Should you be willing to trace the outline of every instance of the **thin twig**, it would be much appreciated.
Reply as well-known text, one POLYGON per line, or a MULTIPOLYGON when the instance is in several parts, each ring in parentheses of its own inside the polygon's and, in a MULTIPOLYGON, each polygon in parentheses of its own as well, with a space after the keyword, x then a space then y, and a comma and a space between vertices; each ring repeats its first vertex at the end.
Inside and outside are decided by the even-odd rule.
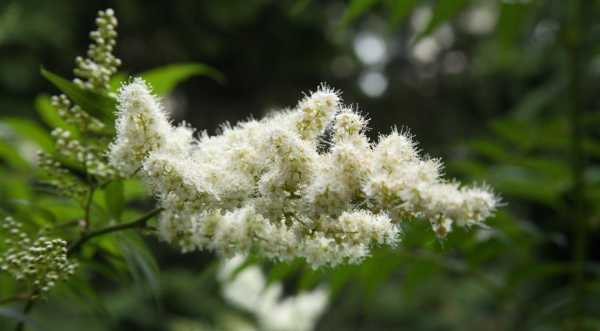
MULTIPOLYGON (((34 305, 37 295, 36 297, 35 293, 29 297, 23 309, 23 315, 25 316, 30 312, 34 305)), ((25 321, 21 320, 15 327, 15 331, 23 331, 25 326, 25 321)))
POLYGON ((95 187, 92 185, 90 185, 87 198, 86 201, 85 208, 84 221, 83 228, 82 232, 85 233, 89 230, 91 223, 90 219, 91 215, 91 206, 93 201, 93 197, 95 192, 95 187))
POLYGON ((0 300, 0 305, 16 302, 21 301, 25 301, 30 299, 31 297, 31 295, 27 294, 18 294, 13 296, 1 299, 0 300))
POLYGON ((69 247, 67 255, 71 255, 79 251, 84 244, 88 241, 96 237, 104 235, 110 233, 128 229, 144 227, 149 220, 161 212, 163 208, 157 208, 144 215, 138 219, 131 222, 119 224, 111 226, 105 227, 105 228, 90 232, 82 236, 69 247))

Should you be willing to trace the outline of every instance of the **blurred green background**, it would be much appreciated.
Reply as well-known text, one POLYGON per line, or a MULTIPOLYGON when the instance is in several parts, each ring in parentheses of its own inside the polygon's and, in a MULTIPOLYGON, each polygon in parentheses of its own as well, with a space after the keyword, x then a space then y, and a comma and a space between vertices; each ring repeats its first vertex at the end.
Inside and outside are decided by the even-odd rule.
MULTIPOLYGON (((201 62, 218 70, 227 78, 222 84, 206 77, 193 77, 182 83, 163 100, 175 119, 215 134, 219 124, 263 115, 270 110, 293 106, 302 95, 323 81, 343 92, 343 99, 371 118, 372 136, 396 127, 410 130, 426 154, 446 160, 448 174, 467 182, 489 183, 506 202, 487 227, 454 232, 445 241, 437 241, 425 223, 407 226, 399 250, 380 250, 361 265, 313 271, 301 263, 277 264, 259 260, 271 280, 282 280, 288 293, 326 283, 333 291, 329 308, 318 324, 317 330, 600 330, 600 256, 598 243, 600 219, 600 119, 597 87, 600 79, 600 1, 470 0, 365 0, 343 1, 276 0, 214 1, 62 1, 3 0, 0 9, 0 208, 12 214, 36 207, 47 208, 64 220, 78 217, 76 209, 63 200, 49 198, 34 187, 34 151, 48 142, 47 127, 35 97, 58 92, 38 74, 41 65, 70 78, 74 58, 85 51, 96 10, 113 7, 119 20, 117 53, 129 75, 172 63, 201 62)), ((31 313, 34 330, 195 330, 195 323, 216 324, 234 309, 221 300, 215 277, 215 256, 208 253, 182 254, 152 237, 131 236, 117 239, 145 252, 138 269, 98 256, 71 283, 61 287, 31 313)), ((134 182, 125 188, 130 214, 150 208, 152 202, 134 182)), ((0 329, 10 329, 18 316, 19 304, 0 307, 0 329)), ((15 285, 7 275, 0 274, 0 297, 10 294, 15 285)))

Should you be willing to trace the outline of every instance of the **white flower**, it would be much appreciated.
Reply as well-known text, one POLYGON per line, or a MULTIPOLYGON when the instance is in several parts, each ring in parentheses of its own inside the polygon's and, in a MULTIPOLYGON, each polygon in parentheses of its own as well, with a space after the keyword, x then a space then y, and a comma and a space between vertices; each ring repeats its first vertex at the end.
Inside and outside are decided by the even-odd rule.
POLYGON ((252 311, 262 304, 263 296, 263 292, 266 286, 266 280, 262 272, 258 266, 249 266, 238 274, 223 287, 223 295, 226 300, 240 308, 248 311, 252 311))
POLYGON ((222 263, 217 277, 223 286, 222 292, 225 299, 233 305, 255 315, 261 330, 272 331, 308 331, 313 330, 318 319, 328 306, 329 291, 324 288, 318 288, 308 292, 301 292, 294 296, 282 297, 282 284, 276 282, 268 285, 265 277, 258 266, 252 265, 239 270, 245 261, 245 257, 238 255, 222 263))
POLYGON ((415 218, 429 221, 438 236, 443 237, 455 226, 467 226, 481 222, 492 214, 497 204, 497 199, 487 187, 465 187, 442 178, 440 160, 421 157, 413 138, 403 132, 394 131, 373 145, 365 135, 367 120, 352 109, 343 107, 338 93, 324 86, 301 101, 296 108, 273 114, 261 120, 251 120, 222 128, 222 134, 212 137, 203 132, 198 139, 192 139, 192 130, 186 126, 172 127, 155 97, 140 78, 120 89, 116 140, 110 150, 112 164, 125 174, 133 174, 137 169, 153 191, 164 211, 159 221, 159 235, 165 240, 178 244, 183 250, 210 249, 228 257, 255 249, 270 258, 284 261, 302 257, 314 267, 350 262, 356 263, 367 257, 373 245, 397 246, 402 221, 415 218), (328 127, 332 131, 328 140, 328 127))
POLYGON ((161 150, 176 153, 180 158, 184 157, 191 145, 193 131, 185 126, 175 128, 171 126, 164 111, 157 99, 151 93, 147 85, 142 79, 138 78, 129 84, 123 86, 119 91, 118 106, 118 119, 116 123, 117 139, 110 147, 109 155, 112 163, 117 169, 125 174, 130 175, 142 166, 142 161, 153 151, 161 150))

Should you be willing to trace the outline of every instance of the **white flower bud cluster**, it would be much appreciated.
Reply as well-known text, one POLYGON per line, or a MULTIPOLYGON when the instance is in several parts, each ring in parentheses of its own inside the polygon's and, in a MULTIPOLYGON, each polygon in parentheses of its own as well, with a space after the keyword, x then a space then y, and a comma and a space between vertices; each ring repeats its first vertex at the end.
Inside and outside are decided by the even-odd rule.
MULTIPOLYGON (((56 152, 51 155, 39 153, 39 165, 46 173, 49 179, 49 183, 58 188, 70 197, 81 198, 86 194, 86 183, 81 180, 90 180, 89 175, 97 180, 104 181, 114 177, 116 172, 107 162, 106 150, 109 140, 105 126, 100 120, 92 116, 79 106, 74 104, 65 94, 51 97, 51 103, 65 123, 75 126, 67 130, 60 128, 55 129, 52 134, 56 142, 56 152), (65 159, 78 163, 76 168, 82 168, 83 175, 71 173, 70 165, 62 164, 65 159)), ((113 97, 109 92, 109 84, 111 76, 116 73, 120 61, 112 54, 116 41, 116 33, 115 29, 117 22, 111 9, 99 12, 95 22, 99 28, 91 33, 92 43, 89 48, 85 59, 80 57, 76 59, 77 65, 74 82, 80 87, 113 97)))
POLYGON ((183 250, 210 249, 228 256, 253 249, 271 258, 285 261, 301 256, 314 267, 360 261, 368 255, 372 245, 397 245, 401 221, 416 218, 430 221, 437 234, 442 237, 456 224, 462 226, 478 223, 490 216, 497 204, 497 198, 485 187, 465 187, 441 179, 440 161, 421 158, 411 138, 406 134, 395 132, 380 138, 377 144, 371 143, 365 134, 367 121, 358 113, 342 106, 338 93, 323 86, 316 92, 304 98, 295 109, 274 114, 263 119, 242 122, 233 127, 225 126, 219 136, 209 136, 204 133, 196 140, 192 139, 192 130, 186 127, 173 127, 142 79, 137 79, 120 89, 116 140, 110 149, 110 162, 124 174, 131 175, 138 170, 152 189, 164 210, 159 221, 159 233, 163 239, 180 245, 183 250), (333 128, 331 141, 324 141, 326 128, 333 128), (322 144, 331 145, 323 152, 322 144))
POLYGON ((116 33, 117 20, 112 9, 108 9, 104 11, 99 11, 96 20, 97 30, 91 32, 89 37, 93 40, 88 49, 86 58, 80 57, 76 57, 76 67, 73 73, 78 77, 73 81, 81 87, 90 90, 101 92, 109 90, 109 86, 111 76, 116 73, 122 62, 112 54, 116 44, 117 31, 116 33))
POLYGON ((37 157, 37 164, 47 175, 48 173, 47 183, 57 188, 65 195, 79 200, 84 198, 88 192, 89 188, 83 180, 72 173, 67 169, 58 161, 52 156, 39 150, 37 157))
POLYGON ((219 279, 223 286, 223 296, 231 304, 255 315, 260 330, 271 331, 309 331, 314 329, 318 319, 324 312, 328 304, 329 291, 324 288, 318 288, 308 292, 302 292, 294 296, 282 297, 282 283, 267 284, 264 274, 258 266, 254 265, 249 266, 237 272, 245 260, 243 256, 237 256, 224 262, 219 271, 219 279))
POLYGON ((8 235, 5 241, 6 249, 0 256, 0 270, 6 271, 13 276, 16 280, 25 282, 30 286, 33 293, 38 293, 43 295, 53 288, 57 283, 66 279, 74 273, 77 265, 67 259, 67 241, 60 239, 53 239, 45 236, 41 236, 33 240, 23 231, 22 225, 10 217, 7 217, 2 223, 0 228, 8 235))
MULTIPOLYGON (((112 9, 108 9, 104 11, 99 11, 96 20, 97 30, 91 32, 89 37, 93 40, 88 49, 86 58, 79 56, 75 58, 76 66, 74 73, 76 77, 73 82, 82 88, 103 94, 107 94, 110 90, 110 81, 112 76, 116 73, 121 62, 113 53, 116 43, 117 33, 115 29, 117 25, 117 20, 112 9)), ((78 106, 73 104, 66 95, 52 96, 52 104, 66 123, 74 125, 82 132, 101 132, 104 128, 104 124, 97 119, 91 116, 78 106)))
POLYGON ((75 126, 82 132, 90 131, 95 132, 101 132, 106 126, 99 120, 91 116, 77 105, 73 105, 66 95, 62 94, 57 96, 53 96, 51 99, 51 104, 57 111, 60 117, 67 123, 75 126))
POLYGON ((100 178, 110 178, 116 174, 115 170, 105 162, 101 151, 97 150, 94 145, 83 146, 80 141, 73 137, 73 134, 69 131, 60 128, 56 128, 50 133, 55 140, 57 153, 65 157, 73 159, 84 166, 86 172, 100 178))

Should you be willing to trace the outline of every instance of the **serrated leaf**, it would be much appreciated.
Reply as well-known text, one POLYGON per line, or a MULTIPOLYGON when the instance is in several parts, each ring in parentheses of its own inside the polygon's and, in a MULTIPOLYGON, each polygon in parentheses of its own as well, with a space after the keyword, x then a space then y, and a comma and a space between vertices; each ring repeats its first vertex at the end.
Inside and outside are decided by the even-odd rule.
POLYGON ((153 69, 143 73, 141 75, 152 87, 154 93, 160 96, 168 95, 177 85, 193 76, 207 76, 221 83, 223 83, 225 79, 222 73, 212 67, 199 63, 180 63, 178 64, 173 64, 153 69))
POLYGON ((113 219, 120 221, 125 205, 124 190, 124 186, 122 181, 114 181, 107 185, 104 191, 104 198, 108 212, 113 219))
POLYGON ((88 90, 83 89, 74 83, 41 67, 41 74, 74 102, 91 115, 101 120, 107 124, 111 124, 115 118, 116 101, 114 98, 88 90))

